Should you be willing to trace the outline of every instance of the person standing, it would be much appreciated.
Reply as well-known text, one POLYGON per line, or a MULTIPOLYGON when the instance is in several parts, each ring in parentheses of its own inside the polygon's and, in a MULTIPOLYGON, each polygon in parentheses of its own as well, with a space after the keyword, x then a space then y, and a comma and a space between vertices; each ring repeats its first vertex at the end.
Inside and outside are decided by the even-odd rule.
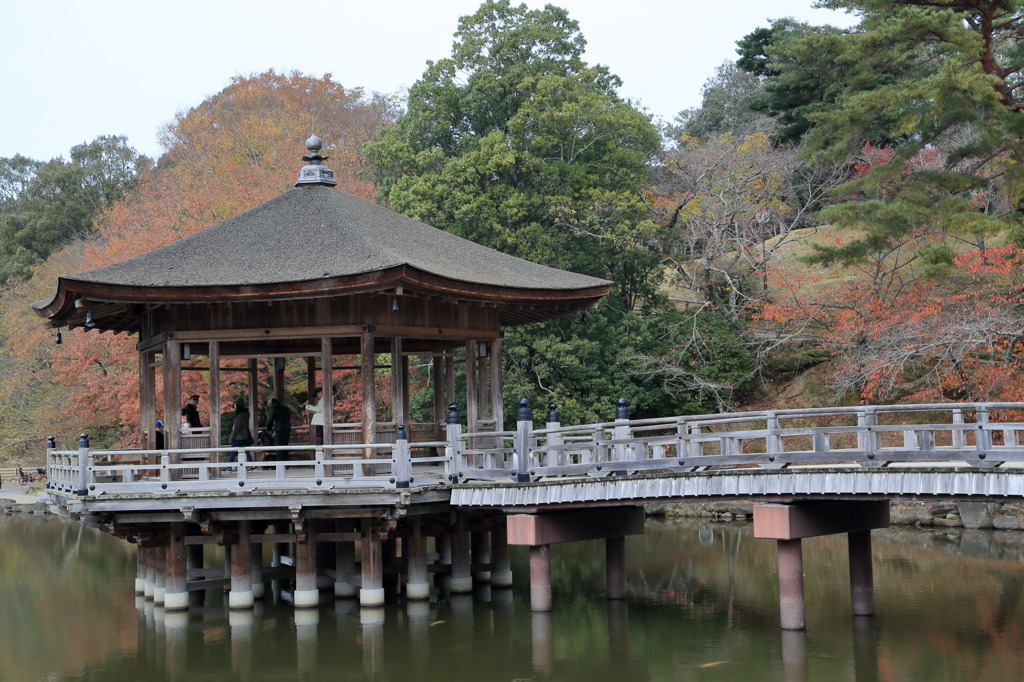
MULTIPOLYGON (((289 408, 272 397, 267 404, 267 421, 265 427, 266 431, 272 434, 274 446, 287 446, 290 440, 291 414, 289 408)), ((282 450, 275 453, 277 461, 287 461, 289 457, 289 451, 282 450)))
POLYGON ((315 438, 315 445, 323 445, 324 441, 324 399, 322 387, 316 387, 313 399, 316 403, 312 405, 307 402, 304 407, 306 411, 313 413, 310 425, 314 430, 315 438))
POLYGON ((158 420, 155 423, 154 443, 156 451, 165 449, 165 435, 162 421, 158 420))
MULTIPOLYGON (((236 448, 247 447, 253 443, 252 435, 249 426, 249 420, 250 414, 244 403, 239 399, 235 404, 235 410, 231 433, 229 438, 231 447, 236 448)), ((228 461, 233 462, 237 461, 238 451, 233 451, 229 453, 228 461)))
POLYGON ((189 400, 181 411, 181 415, 186 419, 182 420, 191 428, 199 428, 202 426, 199 413, 197 408, 199 401, 199 395, 195 394, 190 396, 189 400))

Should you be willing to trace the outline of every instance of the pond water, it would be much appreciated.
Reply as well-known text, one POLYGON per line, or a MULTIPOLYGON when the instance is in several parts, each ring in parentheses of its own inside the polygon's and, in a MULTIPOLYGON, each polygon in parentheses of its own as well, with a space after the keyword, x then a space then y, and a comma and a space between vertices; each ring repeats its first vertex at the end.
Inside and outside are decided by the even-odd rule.
POLYGON ((168 613, 134 596, 135 554, 132 545, 76 524, 38 516, 0 516, 0 680, 15 682, 38 680, 287 680, 300 679, 467 681, 798 680, 946 680, 1021 680, 1024 644, 1024 532, 893 529, 873 534, 877 617, 851 617, 844 536, 805 540, 807 631, 783 632, 779 627, 774 543, 752 538, 749 525, 650 521, 645 534, 627 539, 627 599, 613 602, 604 599, 604 548, 597 542, 552 547, 553 613, 535 614, 529 610, 527 553, 513 547, 514 589, 478 591, 478 595, 362 612, 352 601, 337 601, 303 612, 269 598, 253 611, 229 612, 220 593, 186 613, 168 613))

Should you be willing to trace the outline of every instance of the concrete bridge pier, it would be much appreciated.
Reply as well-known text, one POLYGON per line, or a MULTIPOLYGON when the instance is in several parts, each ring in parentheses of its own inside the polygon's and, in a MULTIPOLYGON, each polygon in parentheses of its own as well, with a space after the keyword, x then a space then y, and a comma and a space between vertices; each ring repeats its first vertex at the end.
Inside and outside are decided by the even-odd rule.
POLYGON ((450 529, 451 543, 451 566, 449 586, 451 594, 471 594, 473 587, 470 531, 467 528, 467 520, 465 514, 457 511, 454 527, 450 529))
POLYGON ((359 602, 361 607, 379 607, 385 603, 385 591, 383 585, 383 565, 381 532, 372 519, 364 519, 362 523, 361 568, 361 588, 359 592, 359 602))
POLYGON ((154 548, 155 556, 154 586, 153 597, 154 605, 163 606, 165 601, 167 573, 166 571, 167 557, 167 549, 166 545, 161 545, 154 548))
POLYGON ((490 532, 486 530, 475 530, 471 532, 471 551, 472 563, 474 567, 472 578, 474 583, 490 583, 491 579, 491 571, 489 567, 491 560, 491 544, 490 532))
POLYGON ((505 519, 501 518, 491 532, 491 561, 492 565, 490 585, 496 588, 510 588, 513 584, 513 577, 510 560, 507 528, 505 519))
POLYGON ((625 536, 644 533, 644 513, 642 507, 611 507, 528 514, 510 515, 507 520, 508 544, 529 546, 530 550, 530 575, 531 611, 550 611, 552 607, 552 595, 550 573, 550 544, 597 539, 606 539, 606 572, 609 598, 616 599, 625 597, 625 536))
POLYGON ((874 597, 870 534, 871 529, 889 527, 889 504, 887 500, 855 501, 821 501, 787 504, 758 504, 754 506, 754 537, 777 540, 780 595, 780 622, 783 630, 803 630, 805 626, 804 579, 801 538, 847 532, 848 537, 851 595, 851 608, 854 615, 874 615, 874 597))
MULTIPOLYGON (((355 577, 356 558, 354 541, 338 541, 335 545, 335 571, 334 594, 336 598, 349 599, 356 597, 358 593, 355 577)), ((340 521, 336 525, 336 531, 341 532, 349 530, 347 525, 340 521)))

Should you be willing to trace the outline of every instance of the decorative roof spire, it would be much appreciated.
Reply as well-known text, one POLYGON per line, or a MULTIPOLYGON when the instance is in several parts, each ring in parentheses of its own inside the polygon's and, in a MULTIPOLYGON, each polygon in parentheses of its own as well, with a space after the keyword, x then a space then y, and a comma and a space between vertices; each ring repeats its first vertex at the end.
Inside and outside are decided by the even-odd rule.
POLYGON ((323 146, 323 141, 313 134, 305 143, 306 148, 312 153, 301 158, 308 163, 299 172, 295 186, 306 185, 315 185, 336 186, 336 182, 333 171, 320 163, 327 160, 328 156, 321 156, 319 152, 323 146))

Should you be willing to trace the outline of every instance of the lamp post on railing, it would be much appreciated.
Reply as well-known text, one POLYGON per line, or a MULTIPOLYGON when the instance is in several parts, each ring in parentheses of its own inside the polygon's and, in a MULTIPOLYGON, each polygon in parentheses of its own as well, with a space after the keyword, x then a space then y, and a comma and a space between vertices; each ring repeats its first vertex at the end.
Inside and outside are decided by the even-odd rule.
POLYGON ((517 411, 517 426, 515 444, 515 469, 513 473, 517 482, 523 483, 530 482, 531 478, 529 471, 529 457, 530 433, 533 428, 533 418, 528 399, 524 398, 519 401, 519 407, 517 411))
POLYGON ((396 488, 409 488, 412 470, 409 444, 405 425, 399 424, 396 431, 396 442, 394 456, 393 480, 396 488))
POLYGON ((83 496, 87 494, 88 474, 91 456, 89 439, 87 434, 83 433, 80 437, 79 448, 78 477, 76 492, 77 495, 83 496))
MULTIPOLYGON (((546 442, 548 449, 548 461, 545 463, 549 466, 553 465, 558 466, 566 464, 566 459, 565 450, 555 449, 563 443, 563 437, 561 433, 548 433, 546 437, 546 442), (550 461, 553 454, 555 458, 555 462, 550 461)), ((546 418, 546 429, 550 430, 557 429, 561 426, 560 421, 560 415, 557 409, 557 403, 551 402, 548 406, 548 412, 546 418)))
MULTIPOLYGON (((612 436, 614 440, 626 440, 630 438, 630 431, 629 422, 630 416, 628 406, 628 402, 625 398, 621 398, 616 401, 615 416, 615 423, 612 436)), ((627 452, 627 446, 622 443, 614 445, 613 450, 614 454, 613 459, 617 461, 622 461, 628 459, 633 459, 632 454, 627 452)))
POLYGON ((47 481, 46 488, 49 488, 51 484, 55 480, 54 473, 55 457, 56 445, 55 436, 47 436, 47 455, 46 459, 47 469, 47 481))
POLYGON ((448 413, 446 419, 446 434, 447 444, 445 449, 446 463, 446 474, 449 480, 454 483, 458 481, 458 460, 461 447, 461 419, 456 402, 448 405, 448 413))

